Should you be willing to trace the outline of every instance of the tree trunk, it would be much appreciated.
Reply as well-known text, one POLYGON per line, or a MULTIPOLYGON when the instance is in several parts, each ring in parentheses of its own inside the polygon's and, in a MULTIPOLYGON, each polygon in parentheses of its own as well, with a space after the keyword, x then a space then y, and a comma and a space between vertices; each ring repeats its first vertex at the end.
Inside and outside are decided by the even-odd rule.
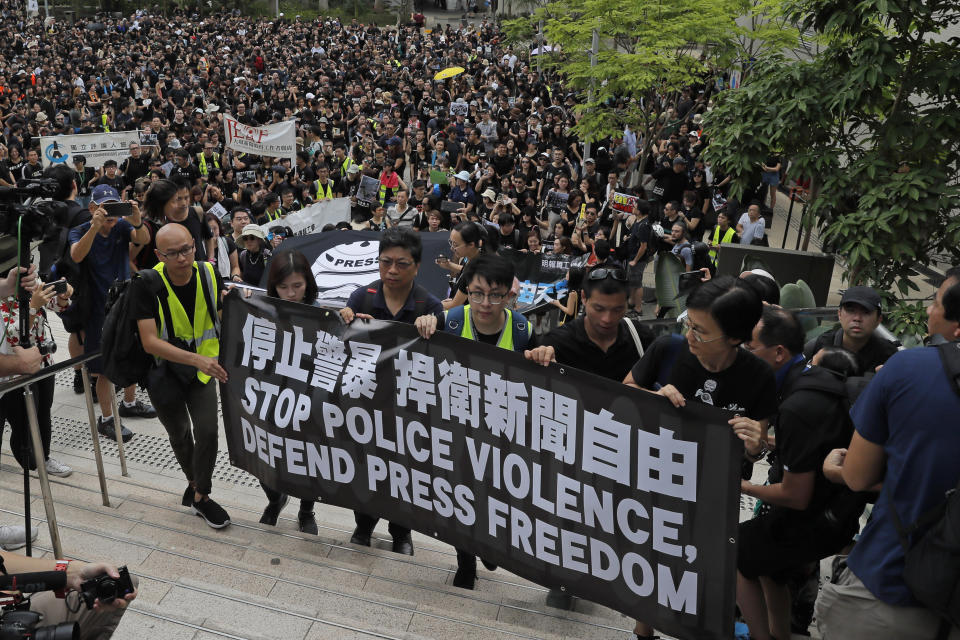
POLYGON ((373 5, 374 11, 382 11, 383 9, 383 0, 375 0, 373 5))

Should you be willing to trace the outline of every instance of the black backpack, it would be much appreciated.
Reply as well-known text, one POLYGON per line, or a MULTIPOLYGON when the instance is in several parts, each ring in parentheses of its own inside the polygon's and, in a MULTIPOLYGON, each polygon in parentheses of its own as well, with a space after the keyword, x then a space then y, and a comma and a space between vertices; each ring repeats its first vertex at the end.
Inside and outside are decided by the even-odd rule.
POLYGON ((704 268, 709 269, 712 276, 715 275, 716 267, 710 257, 709 252, 709 246, 705 243, 701 241, 691 241, 691 249, 693 253, 693 270, 698 270, 704 268))
POLYGON ((134 274, 131 280, 114 283, 108 294, 105 319, 102 332, 101 355, 103 366, 103 375, 113 383, 124 387, 134 384, 146 385, 147 376, 155 363, 154 357, 144 351, 140 338, 137 325, 137 319, 133 316, 128 293, 133 279, 143 279, 155 295, 161 296, 164 289, 164 285, 160 273, 153 269, 144 269, 134 274))
MULTIPOLYGON (((950 632, 950 626, 960 626, 960 480, 958 486, 947 491, 943 500, 937 505, 924 513, 911 525, 904 527, 895 510, 888 482, 883 485, 889 505, 890 514, 905 552, 904 581, 915 598, 923 605, 941 616, 942 620, 937 638, 945 640, 950 632)), ((960 396, 960 340, 937 345, 940 355, 955 392, 960 396)))

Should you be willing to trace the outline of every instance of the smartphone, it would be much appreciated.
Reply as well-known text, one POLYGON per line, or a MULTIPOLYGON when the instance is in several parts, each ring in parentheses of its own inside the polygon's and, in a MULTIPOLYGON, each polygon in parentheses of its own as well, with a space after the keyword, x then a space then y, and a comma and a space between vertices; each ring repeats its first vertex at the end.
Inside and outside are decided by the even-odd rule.
POLYGON ((114 217, 119 217, 132 215, 133 211, 133 207, 131 203, 127 202, 109 202, 102 204, 107 216, 114 217))
POLYGON ((67 282, 65 278, 60 279, 46 284, 45 287, 53 287, 53 291, 58 295, 66 293, 67 287, 67 282))
POLYGON ((449 261, 448 257, 444 255, 438 255, 435 259, 436 264, 441 264, 445 263, 449 261))

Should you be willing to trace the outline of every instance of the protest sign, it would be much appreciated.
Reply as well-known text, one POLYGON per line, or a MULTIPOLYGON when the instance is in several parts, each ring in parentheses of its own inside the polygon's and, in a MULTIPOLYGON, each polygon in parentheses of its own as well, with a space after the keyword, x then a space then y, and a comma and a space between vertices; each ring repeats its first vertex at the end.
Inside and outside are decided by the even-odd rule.
POLYGON ((636 195, 618 192, 614 192, 613 198, 611 202, 611 209, 615 211, 622 212, 628 214, 632 214, 638 198, 636 195))
POLYGON ((379 201, 379 193, 380 183, 378 179, 365 175, 361 177, 361 181, 357 189, 356 196, 359 203, 369 205, 379 201))
POLYGON ((225 148, 261 156, 288 158, 294 163, 296 150, 296 120, 290 120, 260 127, 254 127, 242 123, 226 113, 223 119, 225 135, 225 148))
POLYGON ((256 170, 244 170, 236 172, 237 182, 240 185, 252 184, 256 183, 256 170))
POLYGON ((221 203, 217 202, 208 209, 206 213, 211 213, 215 215, 218 219, 222 221, 225 216, 229 213, 221 203))
POLYGON ((448 184, 448 177, 447 173, 441 170, 435 169, 431 169, 429 178, 431 184, 438 185, 444 185, 448 184))
POLYGON ((449 111, 452 116, 462 115, 464 116, 468 115, 469 111, 469 107, 468 103, 464 102, 451 102, 449 107, 449 111))
POLYGON ((70 135, 40 136, 41 162, 44 169, 61 163, 73 168, 73 155, 83 155, 86 159, 86 166, 92 168, 100 168, 106 160, 114 160, 120 163, 129 156, 129 144, 139 142, 139 132, 135 130, 119 132, 70 135))
POLYGON ((158 141, 158 134, 154 133, 150 133, 140 132, 139 136, 141 146, 159 146, 158 141))
POLYGON ((375 321, 343 324, 335 313, 267 297, 247 300, 236 293, 225 298, 221 361, 229 377, 220 389, 231 464, 254 474, 267 486, 294 496, 362 510, 464 549, 534 582, 606 605, 681 638, 715 639, 732 637, 741 448, 727 423, 731 413, 692 401, 679 410, 661 396, 622 386, 571 367, 534 365, 519 354, 443 333, 422 341, 412 325, 375 321))
POLYGON ((350 221, 350 203, 349 198, 325 199, 287 215, 282 219, 270 222, 262 226, 266 233, 276 227, 289 227, 295 235, 303 235, 319 233, 326 224, 334 224, 344 221, 350 221))
POLYGON ((567 286, 566 273, 572 267, 584 267, 589 256, 572 257, 558 254, 539 254, 506 249, 500 252, 513 263, 516 276, 520 284, 520 289, 516 303, 516 309, 522 313, 528 314, 545 305, 552 299, 558 300, 567 295, 567 286))
MULTIPOLYGON (((296 250, 304 254, 310 264, 318 286, 318 305, 342 308, 354 290, 379 279, 378 259, 380 231, 337 231, 299 236, 284 240, 277 251, 296 250)), ((423 248, 422 259, 415 281, 440 299, 446 298, 448 291, 448 273, 436 264, 434 258, 439 255, 449 253, 449 232, 444 232, 420 233, 423 248)), ((266 272, 260 285, 266 287, 266 272)), ((285 223, 288 218, 280 222, 285 223)))

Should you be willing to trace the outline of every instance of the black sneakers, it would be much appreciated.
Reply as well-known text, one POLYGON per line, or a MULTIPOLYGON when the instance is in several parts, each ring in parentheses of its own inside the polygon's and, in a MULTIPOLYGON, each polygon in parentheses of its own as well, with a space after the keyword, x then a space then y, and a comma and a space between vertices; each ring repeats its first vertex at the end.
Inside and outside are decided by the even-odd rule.
POLYGON ((215 529, 220 529, 230 525, 230 520, 228 514, 220 505, 207 496, 204 500, 192 502, 192 509, 195 514, 203 518, 209 526, 215 529))
POLYGON ((121 417, 153 418, 157 416, 156 410, 151 405, 146 404, 139 400, 136 400, 133 406, 128 408, 123 401, 118 403, 118 411, 121 417))
POLYGON ((307 512, 303 511, 298 511, 298 527, 299 531, 307 534, 316 535, 318 534, 318 526, 316 521, 314 512, 312 511, 307 512))
POLYGON ((272 526, 276 526, 280 513, 289 500, 289 496, 286 494, 282 494, 280 500, 276 501, 270 501, 264 510, 259 522, 265 524, 272 526))
MULTIPOLYGON (((98 417, 97 428, 100 435, 116 442, 116 430, 114 424, 114 420, 113 416, 106 418, 102 417, 98 417)), ((134 433, 121 424, 121 436, 124 443, 129 442, 134 435, 134 433)))

